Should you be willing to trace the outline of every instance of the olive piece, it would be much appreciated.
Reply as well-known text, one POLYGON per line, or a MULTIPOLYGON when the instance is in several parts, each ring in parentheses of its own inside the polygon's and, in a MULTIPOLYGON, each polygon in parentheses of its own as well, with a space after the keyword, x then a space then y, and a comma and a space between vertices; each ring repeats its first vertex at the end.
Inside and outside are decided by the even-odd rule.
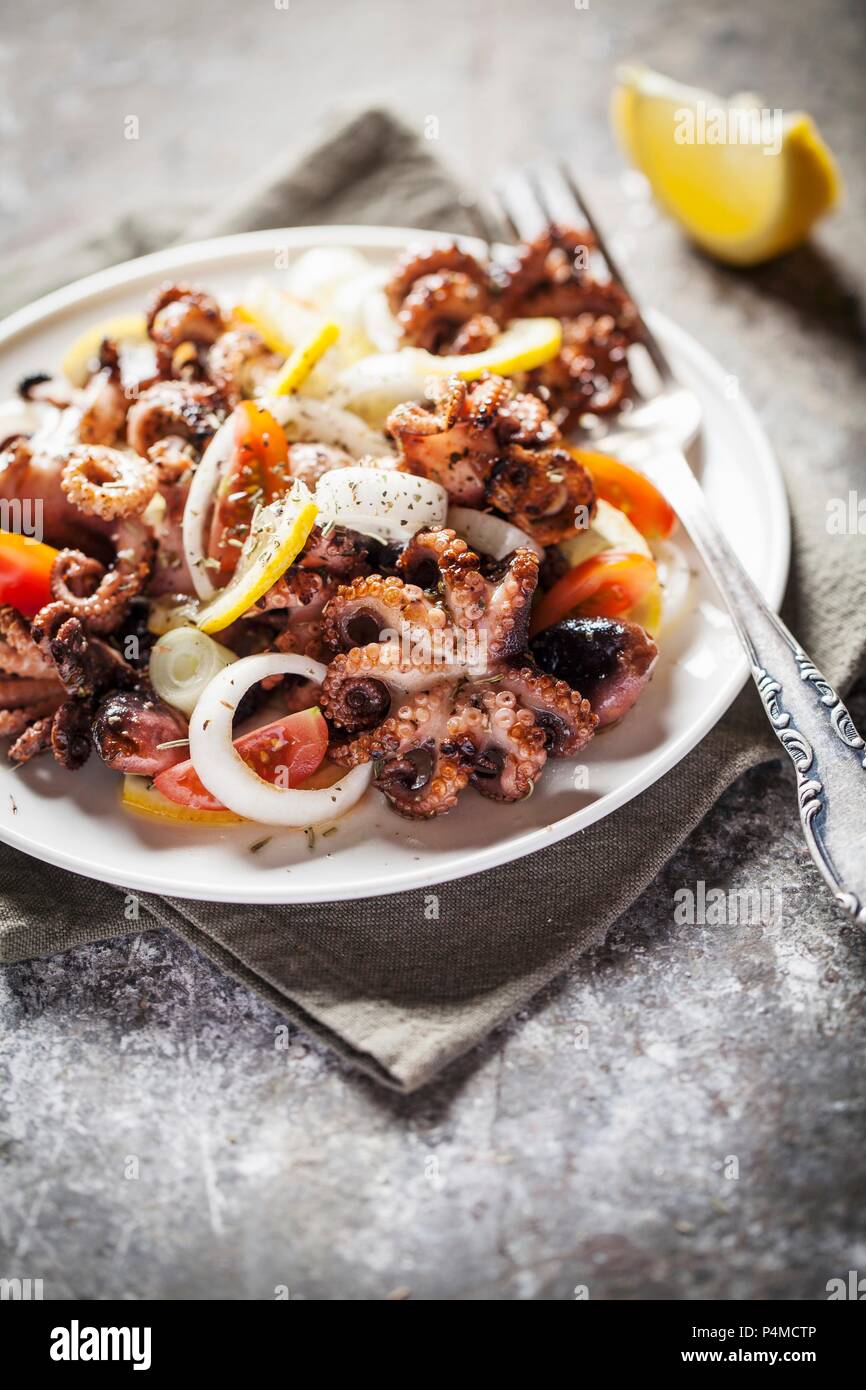
POLYGON ((588 698, 599 682, 616 672, 619 655, 626 644, 628 625, 609 618, 596 617, 566 618, 539 633, 530 643, 532 653, 542 670, 562 680, 588 698))

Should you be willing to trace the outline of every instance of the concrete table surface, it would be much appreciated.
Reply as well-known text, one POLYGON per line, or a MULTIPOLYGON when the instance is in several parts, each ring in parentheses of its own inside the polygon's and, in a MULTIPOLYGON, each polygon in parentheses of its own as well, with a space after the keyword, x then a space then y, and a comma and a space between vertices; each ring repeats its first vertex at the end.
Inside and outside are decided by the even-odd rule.
MULTIPOLYGON (((278 1047, 282 1017, 166 933, 143 934, 6 969, 0 988, 2 1066, 0 1276, 43 1277, 46 1298, 275 1298, 361 1298, 571 1299, 584 1286, 592 1298, 824 1298, 827 1279, 866 1267, 866 1179, 864 1173, 866 938, 836 913, 803 848, 788 771, 770 766, 740 780, 598 950, 431 1088, 407 1100, 380 1091, 295 1031, 278 1047), (674 892, 698 883, 770 891, 777 910, 764 926, 681 926, 674 922, 674 892)), ((662 0, 552 0, 411 7, 394 0, 242 4, 215 0, 133 6, 80 2, 60 8, 16 7, 0 37, 2 246, 10 248, 141 205, 218 198, 336 102, 369 98, 394 104, 420 131, 438 118, 438 152, 468 181, 549 149, 575 159, 607 227, 614 226, 639 292, 703 339, 756 404, 776 449, 806 451, 834 488, 863 465, 862 322, 864 22, 855 0, 763 0, 756 4, 662 0), (843 165, 849 187, 844 210, 819 230, 816 245, 758 272, 740 275, 709 266, 635 192, 611 143, 605 109, 615 63, 630 56, 720 91, 761 90, 768 105, 810 110, 843 165), (140 117, 140 141, 123 140, 127 115, 140 117)), ((866 699, 851 706, 864 723, 866 699)))

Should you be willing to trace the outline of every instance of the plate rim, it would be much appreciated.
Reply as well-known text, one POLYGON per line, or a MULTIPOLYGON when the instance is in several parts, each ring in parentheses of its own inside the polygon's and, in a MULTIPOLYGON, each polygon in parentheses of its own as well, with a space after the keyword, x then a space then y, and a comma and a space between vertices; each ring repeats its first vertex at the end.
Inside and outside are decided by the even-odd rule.
MULTIPOLYGON (((422 862, 383 883, 367 878, 319 892, 314 885, 266 885, 215 891, 204 882, 184 884, 182 890, 154 874, 138 871, 122 876, 95 861, 82 860, 53 847, 36 846, 14 827, 0 824, 0 840, 32 858, 97 881, 172 898, 253 905, 297 905, 357 900, 416 890, 480 873, 538 852, 597 823, 643 793, 679 764, 717 725, 749 678, 748 662, 744 654, 733 663, 727 686, 708 706, 699 719, 619 787, 569 815, 465 854, 450 852, 440 865, 422 862)), ((225 258, 257 260, 264 249, 289 250, 297 244, 346 245, 359 249, 403 249, 414 240, 455 239, 468 247, 484 248, 476 238, 419 228, 339 224, 265 229, 175 245, 102 269, 38 298, 0 321, 0 349, 8 348, 21 335, 48 323, 92 298, 183 267, 185 271, 225 258)), ((770 441, 751 402, 740 392, 735 409, 759 466, 763 485, 773 499, 772 516, 777 533, 773 550, 774 564, 763 591, 775 611, 781 603, 788 580, 791 551, 790 514, 783 477, 770 441)), ((645 315, 655 332, 696 362, 707 377, 722 383, 729 374, 702 343, 660 311, 651 308, 645 315)))

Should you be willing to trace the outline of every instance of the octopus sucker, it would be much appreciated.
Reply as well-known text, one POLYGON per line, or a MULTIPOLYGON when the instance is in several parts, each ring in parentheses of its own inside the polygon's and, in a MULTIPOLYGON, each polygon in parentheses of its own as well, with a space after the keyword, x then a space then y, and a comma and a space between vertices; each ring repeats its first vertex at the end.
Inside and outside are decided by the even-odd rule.
POLYGON ((387 425, 400 450, 400 468, 432 479, 446 488, 453 503, 478 508, 491 507, 546 547, 573 536, 587 525, 595 506, 594 486, 586 469, 562 446, 559 431, 541 400, 514 393, 511 383, 493 376, 468 384, 453 376, 437 386, 431 411, 416 405, 402 405, 392 412, 387 425))

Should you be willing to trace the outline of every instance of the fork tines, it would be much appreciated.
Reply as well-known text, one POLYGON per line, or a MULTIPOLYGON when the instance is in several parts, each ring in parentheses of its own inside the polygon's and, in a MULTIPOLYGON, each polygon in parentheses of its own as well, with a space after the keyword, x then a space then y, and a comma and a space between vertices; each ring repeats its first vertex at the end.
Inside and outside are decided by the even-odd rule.
POLYGON ((643 331, 643 343, 662 381, 671 380, 672 372, 664 352, 643 319, 635 298, 598 224, 592 215, 567 164, 562 162, 511 173, 495 183, 494 194, 509 234, 521 241, 531 241, 552 224, 580 227, 584 224, 592 234, 610 277, 619 284, 637 308, 643 331))

